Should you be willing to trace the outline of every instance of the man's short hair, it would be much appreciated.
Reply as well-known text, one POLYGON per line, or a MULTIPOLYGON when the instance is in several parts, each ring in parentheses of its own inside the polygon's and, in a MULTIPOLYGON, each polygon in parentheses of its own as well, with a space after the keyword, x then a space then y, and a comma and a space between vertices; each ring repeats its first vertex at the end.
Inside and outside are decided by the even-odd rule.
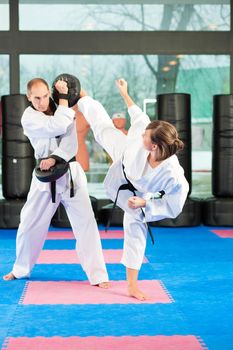
POLYGON ((47 82, 42 78, 35 78, 31 80, 27 83, 27 92, 29 95, 33 86, 39 84, 37 83, 41 83, 45 85, 48 89, 49 91, 49 86, 47 82))

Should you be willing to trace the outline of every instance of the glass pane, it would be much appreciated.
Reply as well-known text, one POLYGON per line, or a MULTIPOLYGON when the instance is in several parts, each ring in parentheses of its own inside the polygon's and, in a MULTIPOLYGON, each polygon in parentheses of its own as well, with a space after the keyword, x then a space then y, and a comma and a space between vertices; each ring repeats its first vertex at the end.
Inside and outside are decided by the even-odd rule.
MULTIPOLYGON (((9 93, 9 56, 7 55, 0 55, 0 82, 1 80, 0 89, 0 97, 4 95, 10 94, 9 93)), ((1 102, 0 104, 0 155, 3 155, 2 154, 2 115, 1 102)), ((2 185, 1 180, 2 182, 1 171, 2 167, 1 166, 2 157, 0 156, 0 198, 2 198, 2 185)))
POLYGON ((0 2, 0 30, 9 30, 9 1, 3 0, 1 1, 0 2))
POLYGON ((9 56, 7 55, 0 55, 0 82, 1 80, 0 89, 0 96, 7 94, 9 94, 9 56))
POLYGON ((211 187, 212 137, 212 123, 213 101, 213 95, 218 94, 230 94, 230 56, 215 56, 201 55, 199 56, 184 56, 182 59, 182 67, 178 79, 176 89, 185 91, 191 94, 192 102, 192 179, 192 195, 205 198, 212 193, 211 187))
MULTIPOLYGON (((192 96, 192 134, 193 188, 194 195, 208 196, 210 192, 212 111, 212 104, 213 94, 229 94, 230 60, 229 56, 217 55, 187 55, 168 56, 162 55, 158 56, 126 55, 85 55, 81 56, 61 55, 22 55, 20 58, 21 92, 26 92, 26 82, 36 76, 44 77, 50 84, 58 74, 66 72, 75 75, 79 78, 84 89, 93 97, 103 103, 111 117, 116 113, 124 113, 127 118, 126 129, 129 125, 127 111, 115 87, 114 80, 120 77, 125 77, 128 81, 131 95, 135 102, 143 108, 145 100, 153 100, 157 94, 173 92, 188 93, 192 96), (205 177, 203 186, 202 172, 205 177)), ((91 194, 96 195, 93 191, 98 191, 98 195, 101 195, 102 181, 110 163, 104 151, 95 143, 92 133, 90 131, 86 139, 90 157, 90 171, 87 172, 91 194)), ((152 119, 156 118, 155 103, 148 103, 146 111, 152 119)))
POLYGON ((230 30, 230 0, 214 1, 187 0, 177 1, 162 1, 156 4, 143 4, 143 1, 131 1, 129 5, 126 1, 108 1, 112 5, 106 5, 104 1, 76 1, 76 4, 71 1, 60 1, 53 3, 53 1, 49 1, 45 4, 39 1, 34 2, 21 0, 19 6, 20 30, 76 30, 80 31, 117 30, 151 31, 168 30, 174 31, 181 30, 215 31, 230 30))

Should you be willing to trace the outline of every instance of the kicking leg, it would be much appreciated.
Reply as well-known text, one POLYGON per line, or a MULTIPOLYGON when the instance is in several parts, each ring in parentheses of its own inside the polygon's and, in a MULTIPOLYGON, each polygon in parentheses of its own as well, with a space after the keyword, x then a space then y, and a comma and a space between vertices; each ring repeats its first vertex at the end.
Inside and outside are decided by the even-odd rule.
POLYGON ((96 140, 106 151, 109 154, 113 161, 115 161, 122 157, 126 144, 127 136, 115 127, 112 121, 102 104, 88 96, 80 99, 78 103, 78 108, 83 114, 87 121, 90 125, 93 131, 96 140))

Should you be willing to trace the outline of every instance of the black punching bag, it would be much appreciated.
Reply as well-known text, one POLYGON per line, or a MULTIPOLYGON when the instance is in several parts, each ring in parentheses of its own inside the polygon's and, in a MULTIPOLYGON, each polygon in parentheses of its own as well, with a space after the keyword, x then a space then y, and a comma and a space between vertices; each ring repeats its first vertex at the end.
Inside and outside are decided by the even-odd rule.
POLYGON ((170 123, 175 126, 179 134, 179 138, 183 141, 185 145, 184 149, 177 154, 180 164, 184 168, 185 176, 190 186, 189 193, 191 193, 192 182, 191 147, 191 98, 190 94, 180 93, 169 93, 167 94, 159 94, 157 97, 157 109, 158 119, 166 121, 170 123))
POLYGON ((212 165, 212 192, 215 196, 220 197, 233 197, 233 95, 215 95, 213 98, 213 142, 212 165))
POLYGON ((6 199, 19 198, 26 198, 28 192, 30 187, 32 172, 35 165, 34 154, 32 147, 27 137, 24 135, 21 123, 21 118, 24 111, 28 106, 29 104, 25 95, 16 94, 14 95, 10 95, 2 96, 2 128, 3 132, 2 137, 2 189, 3 195, 6 199))

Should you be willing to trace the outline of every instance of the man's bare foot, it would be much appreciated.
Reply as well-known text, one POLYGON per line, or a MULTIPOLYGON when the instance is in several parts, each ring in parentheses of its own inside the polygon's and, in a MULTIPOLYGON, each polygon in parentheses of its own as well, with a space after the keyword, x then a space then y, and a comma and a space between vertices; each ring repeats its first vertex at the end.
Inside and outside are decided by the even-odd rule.
POLYGON ((110 288, 110 282, 102 282, 96 285, 101 288, 106 289, 110 288))
POLYGON ((142 301, 150 299, 149 298, 149 296, 148 296, 142 292, 136 287, 135 286, 133 287, 128 287, 129 296, 130 296, 142 301))
POLYGON ((3 276, 3 280, 8 281, 15 280, 16 278, 12 272, 9 273, 3 276))

